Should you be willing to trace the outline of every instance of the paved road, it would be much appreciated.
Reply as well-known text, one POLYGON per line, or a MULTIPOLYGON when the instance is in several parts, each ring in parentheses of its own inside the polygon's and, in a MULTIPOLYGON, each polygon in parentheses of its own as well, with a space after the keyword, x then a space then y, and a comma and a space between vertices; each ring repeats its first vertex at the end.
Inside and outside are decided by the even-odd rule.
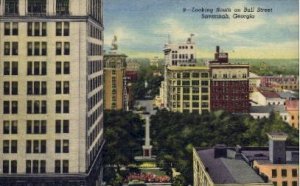
POLYGON ((136 106, 139 106, 147 108, 145 110, 145 111, 150 113, 150 115, 154 115, 156 114, 156 110, 152 109, 154 108, 153 105, 154 101, 152 100, 137 100, 136 102, 136 106))

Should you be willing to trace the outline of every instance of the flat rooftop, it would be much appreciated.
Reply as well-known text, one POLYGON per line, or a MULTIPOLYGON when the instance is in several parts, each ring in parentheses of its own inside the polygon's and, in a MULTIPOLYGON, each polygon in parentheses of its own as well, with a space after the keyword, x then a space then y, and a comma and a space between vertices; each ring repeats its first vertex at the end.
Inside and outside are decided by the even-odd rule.
POLYGON ((212 147, 211 149, 199 150, 197 151, 199 156, 206 168, 208 173, 215 184, 236 184, 259 183, 264 183, 264 182, 261 177, 257 175, 253 169, 244 161, 240 159, 234 159, 235 151, 227 149, 227 157, 214 158, 214 150, 212 147))

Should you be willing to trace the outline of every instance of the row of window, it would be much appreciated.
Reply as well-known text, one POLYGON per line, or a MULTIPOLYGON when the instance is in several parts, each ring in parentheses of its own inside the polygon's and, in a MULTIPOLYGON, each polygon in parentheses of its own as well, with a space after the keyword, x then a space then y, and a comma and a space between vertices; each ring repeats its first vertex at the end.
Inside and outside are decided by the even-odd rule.
MULTIPOLYGON (((47 54, 47 42, 28 42, 27 45, 27 55, 30 56, 46 56, 47 54)), ((19 47, 18 46, 18 42, 4 42, 4 54, 5 56, 12 55, 18 55, 18 51, 19 47)), ((70 55, 70 42, 56 42, 56 55, 70 55)))
POLYGON ((100 76, 97 76, 92 79, 88 80, 88 92, 90 92, 99 87, 102 85, 102 75, 98 75, 100 76))
MULTIPOLYGON (((47 146, 46 144, 46 140, 26 140, 26 153, 46 153, 47 146)), ((3 153, 18 153, 18 141, 16 140, 3 140, 3 153)), ((55 153, 69 153, 69 140, 55 140, 55 153)))
MULTIPOLYGON (((292 181, 292 185, 290 186, 299 186, 297 181, 292 181)), ((288 186, 288 182, 286 181, 282 181, 281 184, 283 186, 288 186)), ((278 182, 273 182, 273 185, 276 186, 278 185, 278 182)))
POLYGON ((102 95, 103 93, 101 89, 100 91, 95 94, 89 98, 88 99, 88 111, 90 110, 97 104, 101 101, 102 95))
MULTIPOLYGON (((287 177, 288 174, 287 169, 281 169, 281 177, 287 177)), ((298 172, 297 169, 292 169, 291 173, 292 175, 292 177, 297 177, 298 176, 298 172)), ((277 176, 277 169, 272 169, 272 178, 276 178, 277 176)))
MULTIPOLYGON (((45 22, 28 22, 27 25, 27 36, 47 36, 47 23, 45 22)), ((70 34, 70 23, 68 22, 56 22, 56 36, 69 36, 70 34)), ((7 36, 11 35, 13 36, 17 36, 18 34, 18 23, 16 22, 5 22, 4 25, 4 35, 7 36)))
MULTIPOLYGON (((46 100, 37 100, 33 101, 29 100, 28 102, 27 100, 27 114, 46 114, 47 112, 47 104, 46 100)), ((17 114, 18 112, 18 101, 3 101, 3 114, 17 114)), ((68 100, 57 100, 56 103, 55 110, 56 108, 56 113, 69 113, 70 111, 70 104, 68 100)))
MULTIPOLYGON (((47 1, 45 0, 27 0, 27 14, 30 15, 46 15, 47 9, 47 1)), ((19 13, 19 0, 6 0, 5 3, 5 15, 18 15, 19 13)), ((69 15, 69 0, 56 0, 56 14, 59 15, 69 15)))
MULTIPOLYGON (((46 134, 47 132, 47 121, 45 120, 27 120, 26 123, 26 133, 29 134, 46 134)), ((18 134, 18 124, 17 120, 4 120, 3 123, 3 134, 18 134)), ((55 133, 69 133, 69 120, 56 120, 55 123, 55 133)))
POLYGON ((198 77, 204 78, 208 78, 209 76, 207 72, 197 73, 199 72, 190 72, 192 73, 188 72, 184 72, 182 73, 174 73, 173 76, 175 78, 200 78, 198 77))
MULTIPOLYGON (((26 173, 46 173, 46 160, 26 160, 26 173)), ((17 168, 17 160, 3 160, 3 174, 14 173, 18 173, 17 168)), ((69 160, 55 160, 54 167, 55 174, 56 173, 68 173, 69 171, 69 160)))
POLYGON ((100 60, 96 60, 94 61, 89 61, 88 64, 89 62, 88 69, 88 74, 92 74, 98 72, 102 70, 102 61, 100 60))

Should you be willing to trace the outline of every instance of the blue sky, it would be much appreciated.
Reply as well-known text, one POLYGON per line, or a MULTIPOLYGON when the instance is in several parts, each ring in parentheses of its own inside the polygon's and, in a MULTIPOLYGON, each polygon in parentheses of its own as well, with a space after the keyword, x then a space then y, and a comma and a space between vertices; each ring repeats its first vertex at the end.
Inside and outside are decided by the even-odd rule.
MULTIPOLYGON (((105 49, 108 50, 114 34, 118 37, 119 50, 131 57, 152 57, 156 56, 163 57, 162 49, 164 45, 168 40, 168 33, 172 42, 184 42, 191 33, 195 34, 194 40, 197 42, 197 57, 202 58, 212 58, 214 51, 216 45, 220 45, 223 50, 228 52, 232 58, 298 58, 299 8, 299 0, 104 0, 104 41, 105 49), (255 19, 232 19, 227 20, 219 19, 201 19, 201 13, 183 12, 183 8, 224 8, 231 8, 232 12, 228 14, 233 15, 233 8, 240 8, 243 12, 244 7, 253 7, 272 8, 272 12, 268 13, 262 13, 254 12, 255 19)), ((251 14, 242 12, 241 14, 251 14)))

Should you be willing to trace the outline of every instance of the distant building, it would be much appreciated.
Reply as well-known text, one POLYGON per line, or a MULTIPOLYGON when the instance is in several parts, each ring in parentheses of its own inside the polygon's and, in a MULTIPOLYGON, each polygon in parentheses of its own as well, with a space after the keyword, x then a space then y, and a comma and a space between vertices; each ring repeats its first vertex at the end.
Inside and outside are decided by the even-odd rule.
POLYGON ((111 110, 119 110, 126 109, 125 102, 125 94, 127 94, 126 90, 126 85, 124 84, 125 78, 126 57, 128 57, 124 54, 119 54, 115 52, 112 52, 108 54, 104 54, 104 109, 111 110))
POLYGON ((261 83, 261 79, 260 76, 257 75, 257 74, 250 72, 249 73, 249 91, 251 92, 255 91, 259 88, 261 83))
POLYGON ((299 78, 298 76, 288 75, 280 75, 276 76, 261 76, 261 86, 264 87, 269 87, 273 88, 277 91, 282 90, 299 90, 299 78))
POLYGON ((288 100, 285 102, 285 106, 286 110, 289 114, 289 119, 291 119, 287 122, 293 127, 299 129, 299 100, 288 100))
POLYGON ((159 65, 159 58, 157 57, 152 58, 154 59, 150 59, 150 66, 153 66, 158 67, 159 65))
POLYGON ((166 86, 167 94, 167 105, 170 110, 176 112, 192 112, 201 113, 210 111, 210 93, 209 88, 210 86, 209 71, 208 67, 204 66, 200 67, 200 66, 195 67, 193 66, 185 67, 187 66, 171 66, 167 68, 167 88, 166 86))
POLYGON ((284 133, 278 132, 280 133, 268 133, 269 141, 269 147, 267 148, 256 149, 254 148, 243 149, 242 152, 243 156, 248 163, 256 170, 258 174, 262 175, 267 176, 268 180, 274 184, 272 185, 279 186, 299 186, 299 147, 288 147, 284 144, 288 136, 284 133))
POLYGON ((132 72, 132 71, 136 72, 139 71, 140 67, 140 63, 137 61, 130 59, 126 62, 126 71, 132 72))
POLYGON ((165 62, 165 66, 195 66, 196 64, 196 46, 194 41, 192 41, 192 37, 193 36, 189 37, 185 43, 179 43, 173 44, 175 43, 169 43, 165 44, 164 48, 165 62))
POLYGON ((167 88, 169 87, 167 79, 167 70, 169 67, 178 66, 183 66, 181 67, 188 66, 195 66, 196 64, 196 47, 195 43, 192 39, 193 34, 191 34, 191 35, 187 40, 185 43, 177 43, 175 44, 170 42, 166 44, 165 43, 164 50, 164 81, 162 84, 165 89, 163 91, 164 96, 159 96, 164 98, 163 100, 164 102, 163 104, 165 108, 166 107, 168 106, 168 95, 167 88))
POLYGON ((284 105, 265 105, 263 106, 251 106, 250 109, 250 113, 249 113, 254 119, 258 119, 269 118, 270 114, 272 111, 278 113, 281 117, 283 121, 288 122, 290 121, 290 116, 288 112, 286 110, 284 105))
POLYGON ((193 149, 193 166, 194 182, 194 186, 204 186, 202 185, 211 186, 219 186, 223 185, 226 186, 230 185, 241 186, 248 186, 252 185, 259 186, 272 186, 273 184, 268 182, 258 175, 256 173, 242 158, 241 154, 233 148, 229 148, 223 145, 217 145, 213 148, 201 149, 193 149))
POLYGON ((259 106, 272 105, 284 105, 285 101, 285 99, 283 99, 275 92, 267 91, 260 89, 257 91, 255 91, 250 94, 250 98, 254 106, 255 105, 259 106))
POLYGON ((211 80, 210 85, 210 106, 212 111, 219 110, 224 110, 233 113, 248 113, 250 108, 249 99, 249 65, 241 64, 232 64, 228 62, 228 53, 221 53, 219 48, 217 45, 215 56, 215 60, 209 62, 209 68, 211 80))

